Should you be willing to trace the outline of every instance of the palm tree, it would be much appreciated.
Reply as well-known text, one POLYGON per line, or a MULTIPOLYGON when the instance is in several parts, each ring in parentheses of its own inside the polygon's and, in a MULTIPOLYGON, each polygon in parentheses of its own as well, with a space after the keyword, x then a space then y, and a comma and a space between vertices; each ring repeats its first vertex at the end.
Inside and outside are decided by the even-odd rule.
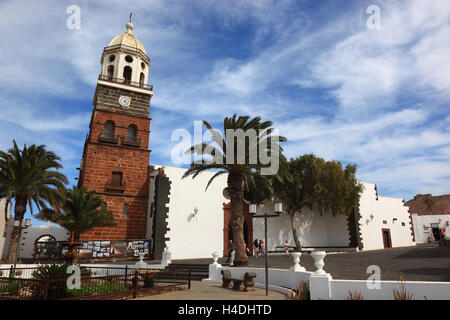
POLYGON ((209 145, 202 143, 193 146, 185 152, 201 156, 201 161, 194 161, 185 173, 182 178, 190 176, 194 178, 204 171, 213 169, 217 171, 208 182, 206 190, 214 179, 223 174, 228 174, 227 184, 231 205, 231 225, 235 249, 235 255, 234 266, 246 265, 248 260, 245 250, 245 244, 243 230, 243 212, 244 190, 253 188, 256 184, 255 180, 267 166, 261 163, 261 158, 253 162, 252 157, 258 149, 262 147, 264 152, 274 160, 274 156, 280 164, 286 161, 278 142, 284 142, 288 139, 273 134, 272 121, 261 122, 261 117, 256 117, 250 120, 250 116, 238 116, 234 115, 224 119, 224 129, 225 137, 211 126, 206 120, 202 122, 214 138, 214 144, 209 145), (243 141, 234 136, 240 130, 244 133, 256 133, 256 140, 247 139, 243 141), (238 152, 239 141, 243 143, 245 153, 238 152))
MULTIPOLYGON (((105 209, 101 206, 103 201, 100 197, 96 196, 94 191, 88 191, 85 187, 79 188, 75 186, 71 189, 63 190, 61 196, 63 200, 59 209, 55 210, 48 208, 41 210, 37 216, 38 219, 52 222, 60 225, 71 232, 71 245, 80 241, 80 234, 96 227, 115 226, 113 212, 105 209)), ((72 258, 72 264, 76 264, 76 255, 74 254, 72 258)))
POLYGON ((49 206, 57 210, 60 199, 58 189, 62 189, 68 183, 67 179, 62 173, 57 170, 63 168, 59 161, 61 160, 57 155, 52 152, 47 150, 45 145, 41 145, 37 146, 33 144, 29 148, 25 145, 21 151, 17 145, 16 141, 13 141, 13 147, 6 152, 0 150, 0 194, 6 197, 6 202, 5 211, 8 207, 14 198, 15 203, 14 210, 14 216, 15 222, 11 235, 7 259, 7 263, 13 263, 18 246, 21 225, 28 205, 33 216, 33 202, 39 210, 49 206))
POLYGON ((425 196, 424 200, 423 200, 427 207, 428 212, 431 213, 432 213, 432 209, 434 205, 434 200, 431 195, 426 197, 425 196))
POLYGON ((63 200, 59 209, 55 210, 48 208, 41 210, 37 216, 38 219, 55 223, 60 225, 69 231, 73 234, 74 241, 79 242, 81 234, 90 230, 96 227, 115 226, 113 212, 102 208, 103 199, 97 196, 96 196, 94 191, 89 191, 83 187, 79 188, 75 186, 73 188, 62 191, 62 195, 63 200))

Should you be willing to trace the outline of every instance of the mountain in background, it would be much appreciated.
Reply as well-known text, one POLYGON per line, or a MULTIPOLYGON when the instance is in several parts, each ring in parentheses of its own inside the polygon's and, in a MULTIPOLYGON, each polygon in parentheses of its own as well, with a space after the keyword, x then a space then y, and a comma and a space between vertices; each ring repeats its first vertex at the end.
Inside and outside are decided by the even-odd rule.
POLYGON ((450 194, 437 196, 433 196, 430 194, 417 194, 413 199, 406 202, 405 205, 409 207, 409 213, 417 213, 420 215, 429 215, 446 214, 450 214, 450 194), (430 197, 434 200, 434 204, 431 209, 431 212, 424 200, 426 197, 430 197))

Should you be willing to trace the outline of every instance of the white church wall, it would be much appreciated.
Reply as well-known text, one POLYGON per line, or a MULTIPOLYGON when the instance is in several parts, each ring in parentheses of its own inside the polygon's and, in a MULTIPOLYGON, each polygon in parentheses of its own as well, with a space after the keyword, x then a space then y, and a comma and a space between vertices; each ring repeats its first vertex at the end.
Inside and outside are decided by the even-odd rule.
MULTIPOLYGON (((321 216, 319 212, 313 211, 306 207, 300 215, 296 215, 295 221, 300 241, 303 247, 332 247, 336 246, 340 247, 349 245, 349 237, 347 223, 345 214, 334 217, 328 213, 321 216)), ((290 217, 287 213, 283 213, 278 217, 268 218, 268 251, 281 250, 276 246, 284 246, 286 239, 291 247, 295 244, 291 226, 290 217)), ((253 218, 253 232, 254 238, 264 239, 264 218, 253 218)), ((265 213, 272 214, 274 206, 272 201, 267 201, 262 205, 257 207, 257 214, 260 215, 265 213)))
POLYGON ((41 237, 46 235, 50 235, 54 237, 58 241, 66 241, 70 239, 70 232, 63 228, 59 226, 48 223, 47 224, 38 226, 33 226, 30 228, 23 230, 20 242, 22 247, 19 254, 19 258, 25 258, 29 259, 33 258, 34 249, 35 241, 41 237))
POLYGON ((446 236, 450 238, 450 215, 446 214, 438 215, 419 215, 415 212, 412 216, 415 238, 416 243, 427 243, 430 236, 434 241, 434 236, 433 236, 431 227, 430 223, 435 223, 439 224, 439 228, 446 228, 446 236))
POLYGON ((9 239, 11 231, 12 230, 11 225, 8 228, 7 221, 9 225, 11 222, 11 218, 10 220, 11 214, 11 206, 9 206, 6 215, 8 219, 8 221, 5 217, 5 212, 6 200, 4 199, 0 199, 0 261, 4 259, 6 259, 8 248, 9 239), (5 235, 5 228, 10 229, 8 230, 7 230, 5 235), (6 237, 3 236, 6 235, 6 237))
POLYGON ((384 249, 382 229, 390 229, 392 247, 399 247, 415 245, 411 233, 411 227, 408 209, 403 203, 401 198, 393 198, 381 196, 377 197, 374 184, 367 183, 363 183, 364 187, 364 191, 361 195, 359 209, 361 218, 360 221, 361 236, 364 250, 384 249))
POLYGON ((172 253, 172 259, 177 259, 200 258, 210 257, 212 252, 222 252, 223 248, 223 231, 224 227, 223 204, 229 201, 223 197, 223 190, 227 184, 227 176, 223 175, 216 178, 205 192, 205 189, 209 180, 216 172, 205 172, 193 179, 190 177, 182 179, 182 175, 187 171, 183 168, 169 167, 164 166, 164 172, 171 182, 168 207, 169 208, 168 219, 168 226, 169 230, 165 236, 171 238, 166 244, 172 253), (194 218, 192 216, 196 207, 198 211, 194 218))

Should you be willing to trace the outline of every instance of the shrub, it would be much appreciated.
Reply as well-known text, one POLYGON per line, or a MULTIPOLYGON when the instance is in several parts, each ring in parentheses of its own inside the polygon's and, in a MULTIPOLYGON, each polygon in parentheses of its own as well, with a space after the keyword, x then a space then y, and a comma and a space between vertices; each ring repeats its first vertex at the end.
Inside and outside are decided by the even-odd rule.
POLYGON ((288 300, 310 300, 310 293, 309 286, 309 282, 305 281, 301 281, 298 288, 299 289, 293 290, 292 289, 288 296, 288 300))
POLYGON ((115 283, 115 281, 106 281, 101 284, 95 285, 82 285, 80 289, 66 289, 67 296, 74 297, 80 297, 89 296, 95 294, 106 294, 126 291, 126 287, 124 285, 115 283))
MULTIPOLYGON (((37 269, 32 275, 35 280, 41 280, 41 283, 34 286, 34 293, 38 296, 42 297, 45 292, 45 282, 52 280, 59 280, 61 281, 50 282, 48 287, 47 296, 48 299, 59 299, 68 297, 66 288, 67 286, 66 280, 71 275, 67 273, 67 269, 69 266, 69 264, 65 263, 63 264, 52 264, 40 266, 37 269)), ((82 274, 86 272, 87 268, 79 266, 82 274)))
POLYGON ((400 289, 401 290, 393 289, 394 297, 395 300, 412 300, 413 294, 411 294, 406 291, 406 287, 401 274, 400 275, 399 283, 400 289))
POLYGON ((347 299, 348 300, 364 300, 364 299, 361 294, 361 292, 351 292, 349 289, 349 295, 347 299))
POLYGON ((8 280, 4 279, 1 283, 0 289, 0 293, 10 295, 18 295, 20 288, 20 280, 12 280, 17 277, 17 272, 12 269, 11 267, 9 275, 8 280))

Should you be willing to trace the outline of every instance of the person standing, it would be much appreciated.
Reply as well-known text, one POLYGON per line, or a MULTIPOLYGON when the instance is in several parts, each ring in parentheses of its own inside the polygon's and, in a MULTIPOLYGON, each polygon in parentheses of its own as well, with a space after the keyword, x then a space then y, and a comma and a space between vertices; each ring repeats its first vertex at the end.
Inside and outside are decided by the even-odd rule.
POLYGON ((234 253, 235 247, 232 240, 229 240, 228 249, 228 258, 226 263, 229 264, 230 264, 232 255, 233 251, 234 253))
POLYGON ((253 253, 255 257, 258 257, 259 253, 259 243, 258 238, 255 238, 254 243, 253 241, 254 251, 253 253))
POLYGON ((260 254, 261 256, 265 256, 266 252, 265 244, 263 240, 260 240, 260 254))

